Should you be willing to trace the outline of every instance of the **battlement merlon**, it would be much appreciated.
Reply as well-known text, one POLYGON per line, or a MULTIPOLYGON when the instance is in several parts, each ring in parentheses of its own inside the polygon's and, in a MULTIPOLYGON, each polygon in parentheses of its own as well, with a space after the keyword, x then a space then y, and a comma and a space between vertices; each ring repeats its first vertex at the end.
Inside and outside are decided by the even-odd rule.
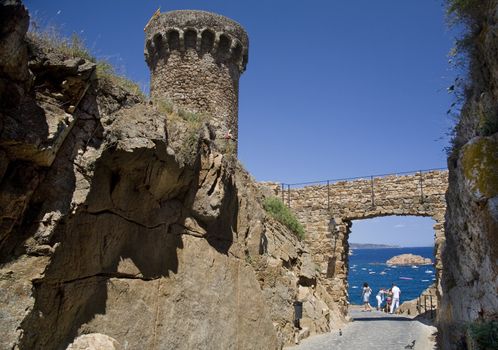
POLYGON ((191 10, 179 10, 159 14, 153 17, 145 29, 146 42, 145 53, 147 64, 152 68, 159 58, 163 58, 176 50, 183 52, 189 49, 195 49, 200 55, 209 53, 221 62, 231 61, 238 67, 241 74, 245 70, 248 60, 249 39, 244 29, 235 21, 220 15, 203 11, 191 10))

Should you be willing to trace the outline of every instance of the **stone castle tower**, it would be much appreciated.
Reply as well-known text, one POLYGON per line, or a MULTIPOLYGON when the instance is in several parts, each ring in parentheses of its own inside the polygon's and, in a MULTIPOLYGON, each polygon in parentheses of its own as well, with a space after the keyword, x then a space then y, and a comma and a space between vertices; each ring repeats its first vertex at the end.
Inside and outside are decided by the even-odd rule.
POLYGON ((223 16, 203 11, 181 10, 161 14, 157 13, 152 17, 145 29, 146 40, 145 45, 145 57, 151 72, 151 98, 170 100, 177 106, 193 112, 207 114, 216 131, 216 139, 226 138, 229 131, 235 144, 235 153, 237 149, 238 129, 238 100, 239 78, 244 71, 248 60, 248 37, 244 29, 237 23, 223 16))

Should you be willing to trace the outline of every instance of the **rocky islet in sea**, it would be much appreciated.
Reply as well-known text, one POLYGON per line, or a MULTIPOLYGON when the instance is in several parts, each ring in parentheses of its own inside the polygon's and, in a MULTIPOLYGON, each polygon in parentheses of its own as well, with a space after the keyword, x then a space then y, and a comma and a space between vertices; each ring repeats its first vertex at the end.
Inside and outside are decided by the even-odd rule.
POLYGON ((386 264, 391 266, 396 265, 396 266, 417 265, 430 265, 434 262, 429 258, 425 258, 419 255, 409 254, 402 254, 393 257, 386 261, 386 264))

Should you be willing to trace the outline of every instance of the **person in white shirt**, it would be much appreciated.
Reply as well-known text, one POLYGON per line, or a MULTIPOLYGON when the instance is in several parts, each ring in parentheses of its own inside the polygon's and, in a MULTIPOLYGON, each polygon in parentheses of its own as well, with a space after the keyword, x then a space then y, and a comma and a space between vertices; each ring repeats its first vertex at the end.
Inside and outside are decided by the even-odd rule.
POLYGON ((399 308, 399 304, 401 291, 399 287, 394 283, 393 282, 391 290, 393 295, 392 298, 392 300, 390 312, 392 315, 396 309, 397 310, 399 308))
POLYGON ((381 288, 377 294, 376 296, 377 304, 377 309, 378 311, 381 310, 382 303, 384 300, 384 296, 385 292, 384 288, 381 288))

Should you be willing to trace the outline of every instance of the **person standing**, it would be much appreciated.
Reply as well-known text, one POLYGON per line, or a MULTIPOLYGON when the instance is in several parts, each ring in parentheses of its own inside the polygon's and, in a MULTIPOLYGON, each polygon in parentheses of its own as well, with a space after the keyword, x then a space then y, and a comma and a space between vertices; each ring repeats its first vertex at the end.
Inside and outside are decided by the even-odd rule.
POLYGON ((368 283, 365 282, 363 286, 362 295, 362 297, 364 305, 364 310, 362 311, 371 311, 372 309, 369 303, 369 299, 372 292, 372 290, 369 286, 368 283))
POLYGON ((377 294, 376 296, 377 304, 377 311, 381 310, 381 307, 384 300, 384 296, 385 292, 384 288, 381 288, 377 294))
POLYGON ((399 307, 399 304, 401 291, 399 287, 394 283, 392 285, 392 300, 390 313, 393 314, 396 309, 396 312, 399 307))

